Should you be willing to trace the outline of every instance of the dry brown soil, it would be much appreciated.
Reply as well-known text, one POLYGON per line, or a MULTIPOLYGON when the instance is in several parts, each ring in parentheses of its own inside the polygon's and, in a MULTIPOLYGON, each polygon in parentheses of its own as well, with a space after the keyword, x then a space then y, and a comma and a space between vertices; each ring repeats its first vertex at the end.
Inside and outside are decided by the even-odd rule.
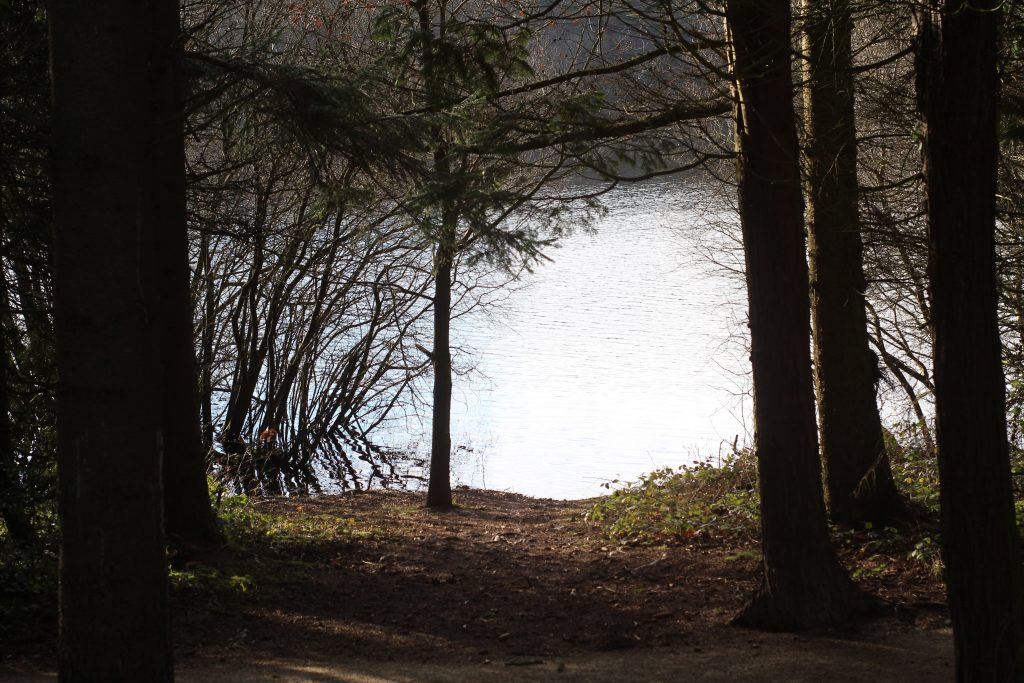
MULTIPOLYGON (((756 547, 711 539, 657 548, 621 547, 608 541, 583 517, 589 502, 534 499, 498 491, 457 491, 458 509, 444 514, 423 509, 421 496, 393 491, 308 499, 269 499, 256 502, 257 509, 296 516, 352 519, 354 528, 369 532, 298 546, 286 543, 224 548, 212 554, 179 557, 180 564, 216 567, 224 576, 249 575, 255 583, 248 591, 177 590, 173 596, 176 665, 180 681, 359 681, 902 681, 951 681, 952 650, 947 618, 935 604, 943 600, 939 583, 925 572, 881 573, 864 586, 894 604, 890 614, 835 630, 798 634, 768 634, 731 627, 728 622, 756 586, 759 571, 756 547)), ((50 680, 45 656, 0 668, 0 680, 23 681, 50 680)))

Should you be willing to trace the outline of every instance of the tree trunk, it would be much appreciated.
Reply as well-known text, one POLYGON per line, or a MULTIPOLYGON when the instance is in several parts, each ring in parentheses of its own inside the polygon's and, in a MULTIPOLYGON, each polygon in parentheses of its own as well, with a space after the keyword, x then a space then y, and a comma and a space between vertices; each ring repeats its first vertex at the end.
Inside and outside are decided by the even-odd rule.
POLYGON ((997 30, 1001 2, 988 0, 968 4, 962 0, 948 0, 920 14, 918 85, 925 132, 923 148, 929 233, 936 410, 936 442, 939 456, 941 523, 949 605, 953 622, 957 675, 959 681, 1021 680, 1024 675, 1021 664, 1024 630, 1022 619, 1021 558, 1013 504, 1005 418, 1005 389, 997 315, 997 286, 995 268, 995 200, 997 176, 997 30))
MULTIPOLYGON (((11 390, 14 380, 14 354, 17 347, 12 335, 15 330, 6 289, 7 284, 0 275, 0 343, 0 513, 10 537, 16 541, 27 542, 35 540, 35 532, 26 511, 18 475, 18 464, 15 449, 15 436, 11 410, 11 390)), ((0 238, 4 224, 0 222, 0 238)))
POLYGON ((883 439, 875 392, 879 361, 870 349, 864 298, 866 286, 859 226, 857 159, 851 41, 853 24, 849 0, 805 0, 804 47, 807 56, 804 93, 806 123, 807 193, 807 220, 815 358, 816 392, 828 508, 832 521, 886 523, 906 519, 908 511, 895 486, 883 439))
POLYGON ((118 0, 99 4, 54 0, 50 7, 53 90, 53 183, 56 226, 55 293, 58 352, 58 456, 61 533, 60 681, 172 681, 161 485, 161 390, 158 234, 185 226, 165 224, 178 219, 161 211, 165 166, 156 140, 178 134, 178 113, 162 111, 164 85, 172 48, 160 24, 177 12, 177 3, 118 0))
POLYGON ((176 47, 169 52, 158 75, 156 108, 168 119, 160 126, 160 136, 151 141, 153 163, 157 165, 158 180, 153 189, 154 210, 161 216, 157 238, 157 250, 159 274, 161 357, 163 364, 162 395, 164 459, 163 464, 165 529, 168 539, 178 544, 204 545, 221 539, 209 498, 198 399, 198 372, 193 335, 193 317, 186 222, 186 190, 181 65, 182 54, 179 42, 179 20, 177 3, 165 2, 154 11, 162 12, 158 27, 160 44, 176 47))
POLYGON ((435 257, 435 291, 433 303, 434 325, 433 356, 434 377, 433 394, 431 455, 427 502, 429 508, 450 509, 453 505, 450 481, 450 462, 451 446, 450 429, 452 382, 452 366, 450 346, 450 320, 452 261, 451 248, 442 240, 435 257))
POLYGON ((200 380, 199 396, 204 450, 208 452, 214 447, 215 433, 212 402, 213 387, 212 372, 214 361, 214 331, 216 311, 216 299, 209 247, 209 235, 202 234, 200 246, 200 264, 204 277, 204 287, 203 302, 205 306, 201 335, 200 380))
MULTIPOLYGON (((20 493, 17 471, 17 462, 14 446, 14 435, 10 415, 10 391, 13 371, 8 341, 10 329, 4 324, 7 315, 0 315, 0 514, 11 538, 21 542, 29 542, 35 539, 35 533, 24 507, 24 498, 20 493)), ((0 291, 0 303, 6 308, 7 301, 4 293, 0 291)))
MULTIPOLYGON (((428 508, 449 509, 453 506, 450 479, 451 441, 450 434, 452 371, 450 340, 452 273, 455 254, 458 215, 450 199, 444 198, 439 201, 440 211, 440 225, 435 227, 435 292, 433 302, 434 328, 432 359, 434 371, 431 454, 427 501, 428 508)), ((431 18, 428 0, 416 0, 415 7, 422 37, 422 66, 428 100, 434 106, 442 107, 445 103, 443 65, 438 63, 438 50, 445 37, 446 24, 445 5, 441 3, 437 25, 438 38, 434 38, 434 23, 431 18)), ((431 131, 437 147, 433 154, 433 171, 441 186, 448 187, 453 183, 445 129, 438 124, 431 131)))
POLYGON ((827 530, 815 420, 809 344, 808 270, 805 255, 802 202, 790 61, 790 12, 788 0, 729 0, 726 12, 732 39, 737 101, 736 114, 740 213, 746 262, 754 396, 755 443, 759 472, 764 573, 761 587, 737 619, 739 624, 768 629, 798 629, 840 622, 873 603, 852 584, 833 552, 827 530))

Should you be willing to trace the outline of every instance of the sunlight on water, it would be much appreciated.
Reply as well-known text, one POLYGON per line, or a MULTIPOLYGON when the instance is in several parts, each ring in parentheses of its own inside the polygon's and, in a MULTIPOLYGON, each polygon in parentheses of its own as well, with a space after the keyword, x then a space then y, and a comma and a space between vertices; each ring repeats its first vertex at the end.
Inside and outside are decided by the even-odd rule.
POLYGON ((605 493, 602 483, 632 478, 656 468, 681 465, 727 453, 737 436, 742 444, 749 430, 748 375, 744 347, 746 300, 740 281, 703 257, 699 245, 710 246, 728 262, 728 241, 709 227, 709 223, 733 220, 722 198, 707 197, 678 179, 618 189, 607 199, 608 214, 596 223, 597 233, 573 235, 549 255, 554 259, 523 278, 523 287, 501 305, 500 316, 460 319, 455 328, 456 343, 470 348, 476 373, 456 378, 452 428, 455 482, 557 498, 581 498, 605 493))

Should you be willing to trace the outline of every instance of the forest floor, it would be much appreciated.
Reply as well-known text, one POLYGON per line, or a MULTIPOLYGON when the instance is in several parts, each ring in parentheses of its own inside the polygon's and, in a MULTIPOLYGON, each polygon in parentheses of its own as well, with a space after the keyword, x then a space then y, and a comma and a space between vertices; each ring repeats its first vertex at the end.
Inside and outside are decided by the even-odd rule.
MULTIPOLYGON (((179 681, 312 681, 337 682, 424 681, 619 681, 715 680, 728 681, 935 681, 952 679, 952 641, 941 583, 934 575, 890 563, 880 572, 865 547, 852 544, 840 552, 863 586, 893 605, 885 615, 835 630, 796 634, 760 633, 727 625, 759 581, 757 545, 704 538, 658 547, 627 547, 610 541, 585 516, 593 501, 552 501, 492 491, 459 490, 456 510, 442 514, 424 509, 421 494, 376 492, 302 499, 260 499, 250 502, 240 519, 254 530, 250 536, 209 553, 183 551, 173 560, 172 599, 176 667, 179 681)), ((26 655, 0 663, 0 680, 24 682, 50 680, 53 644, 42 643, 26 655)))

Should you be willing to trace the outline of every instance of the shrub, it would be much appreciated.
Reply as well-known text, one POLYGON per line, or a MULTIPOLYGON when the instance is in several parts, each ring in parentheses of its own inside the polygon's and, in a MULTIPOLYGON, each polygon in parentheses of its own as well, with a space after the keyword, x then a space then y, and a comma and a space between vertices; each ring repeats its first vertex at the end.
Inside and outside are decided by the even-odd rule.
POLYGON ((756 537, 759 527, 759 503, 756 485, 756 464, 751 450, 746 449, 733 453, 717 466, 706 463, 656 470, 614 492, 594 505, 587 518, 600 524, 611 538, 627 544, 668 544, 727 537, 735 541, 752 542, 756 537))

